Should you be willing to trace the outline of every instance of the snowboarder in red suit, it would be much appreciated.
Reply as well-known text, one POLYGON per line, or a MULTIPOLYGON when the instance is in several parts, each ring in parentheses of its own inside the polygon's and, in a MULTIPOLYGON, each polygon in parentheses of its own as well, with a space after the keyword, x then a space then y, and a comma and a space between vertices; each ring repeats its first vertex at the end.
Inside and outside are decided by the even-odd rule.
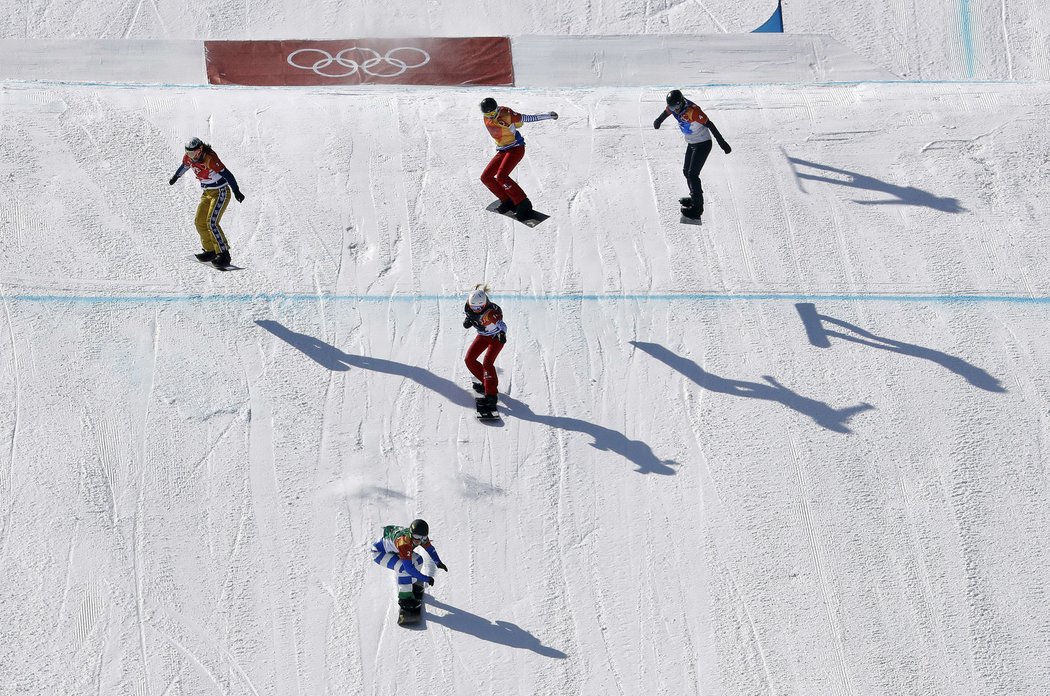
POLYGON ((483 397, 477 400, 479 411, 483 409, 490 411, 495 409, 498 397, 498 379, 494 363, 506 343, 507 326, 504 321, 501 308, 489 300, 486 286, 479 285, 469 295, 464 307, 465 317, 463 324, 464 328, 476 328, 477 334, 467 351, 465 358, 465 365, 477 381, 473 386, 474 390, 483 393, 483 397))

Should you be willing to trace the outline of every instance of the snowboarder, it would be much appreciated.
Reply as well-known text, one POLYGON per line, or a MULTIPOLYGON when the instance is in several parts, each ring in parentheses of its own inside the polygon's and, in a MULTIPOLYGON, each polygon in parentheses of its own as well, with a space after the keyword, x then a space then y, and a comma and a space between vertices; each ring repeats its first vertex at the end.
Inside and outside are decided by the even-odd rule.
POLYGON ((372 545, 375 563, 394 571, 398 590, 399 613, 399 623, 418 619, 425 585, 434 585, 434 577, 423 574, 419 569, 423 562, 423 558, 414 552, 417 547, 422 547, 437 567, 447 572, 448 568, 441 560, 429 537, 429 527, 426 521, 419 519, 414 519, 407 528, 396 525, 383 526, 383 535, 372 545))
POLYGON ((484 395, 477 399, 477 408, 480 415, 494 416, 498 397, 498 379, 494 364, 497 356, 506 344, 507 326, 503 320, 502 309, 488 298, 488 286, 479 284, 469 295, 464 307, 465 317, 462 325, 466 330, 472 327, 477 330, 477 334, 467 351, 465 358, 465 365, 477 381, 473 385, 473 389, 484 395), (478 359, 484 353, 483 362, 478 359))
POLYGON ((690 195, 681 199, 681 213, 684 217, 697 220, 701 217, 704 208, 703 191, 699 175, 712 148, 712 135, 724 152, 729 155, 731 149, 714 124, 696 104, 685 98, 678 89, 670 91, 666 96, 666 107, 653 123, 655 129, 659 129, 663 121, 669 116, 674 116, 687 143, 683 172, 687 182, 690 195))
POLYGON ((529 218, 532 211, 532 203, 520 186, 509 176, 525 154, 525 142, 518 129, 522 124, 551 119, 558 120, 558 114, 553 111, 534 115, 520 114, 505 106, 499 106, 494 98, 487 97, 480 104, 485 126, 496 143, 497 152, 481 174, 480 181, 500 200, 496 212, 504 214, 513 209, 518 220, 523 221, 529 218))
POLYGON ((186 152, 180 165, 169 181, 169 185, 174 185, 186 170, 192 169, 203 190, 195 218, 195 225, 201 239, 202 251, 194 255, 200 262, 210 262, 218 268, 227 268, 231 262, 230 248, 219 223, 228 204, 231 191, 237 201, 242 203, 245 197, 241 191, 232 172, 224 166, 211 146, 194 137, 185 146, 186 152))

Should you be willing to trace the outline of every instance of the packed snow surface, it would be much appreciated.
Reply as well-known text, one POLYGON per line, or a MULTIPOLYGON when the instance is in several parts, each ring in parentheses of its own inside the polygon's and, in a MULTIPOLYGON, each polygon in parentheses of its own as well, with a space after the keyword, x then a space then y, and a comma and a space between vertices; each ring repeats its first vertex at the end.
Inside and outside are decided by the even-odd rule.
MULTIPOLYGON (((54 80, 0 85, 0 396, 0 694, 226 694, 835 694, 1043 695, 1050 678, 1048 423, 1050 408, 1050 283, 1046 261, 1047 84, 922 82, 686 87, 734 147, 727 156, 716 147, 702 173, 708 208, 701 227, 679 224, 684 142, 671 120, 655 131, 663 89, 270 89, 73 85, 54 80), (477 179, 493 150, 476 105, 488 93, 525 114, 556 110, 562 118, 523 126, 528 151, 515 176, 548 220, 534 230, 483 210, 492 198, 477 179), (223 273, 194 261, 196 188, 190 179, 167 185, 192 135, 211 142, 248 197, 223 218, 238 270, 223 273), (450 572, 436 572, 421 630, 398 628, 393 576, 367 552, 383 524, 404 524, 423 516, 450 572), (499 362, 502 423, 478 423, 463 355, 471 336, 461 325, 465 293, 486 281, 510 328, 499 362)), ((4 37, 271 38, 294 3, 201 5, 28 3, 10 7, 1 25, 4 37)), ((519 33, 654 33, 667 17, 689 14, 699 30, 746 31, 768 17, 768 2, 672 4, 631 19, 627 3, 563 4, 519 33)), ((414 33, 454 33, 476 5, 467 2, 363 8, 364 27, 329 25, 350 10, 333 2, 285 26, 290 34, 330 36, 404 24, 414 33)), ((485 9, 472 30, 513 33, 504 17, 485 9)), ((784 8, 830 24, 836 5, 784 8)), ((904 52, 933 51, 938 42, 915 36, 904 52)))

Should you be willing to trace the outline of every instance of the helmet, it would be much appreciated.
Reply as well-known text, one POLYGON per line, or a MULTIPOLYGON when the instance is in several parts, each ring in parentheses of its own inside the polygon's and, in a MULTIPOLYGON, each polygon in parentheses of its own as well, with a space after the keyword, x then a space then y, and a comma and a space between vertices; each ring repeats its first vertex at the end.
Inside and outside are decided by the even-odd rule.
POLYGON ((471 310, 475 312, 479 312, 485 308, 489 302, 489 298, 485 290, 478 288, 471 292, 468 298, 467 303, 471 310))
POLYGON ((495 99, 490 97, 487 97, 480 102, 480 108, 483 113, 490 113, 495 111, 498 109, 498 105, 495 99))
POLYGON ((666 98, 667 106, 674 112, 680 111, 685 106, 685 100, 681 91, 675 89, 667 93, 666 98))
POLYGON ((413 537, 426 538, 429 534, 429 527, 426 521, 422 519, 414 519, 411 523, 409 528, 413 536, 413 537))
POLYGON ((192 137, 185 145, 185 150, 190 151, 195 150, 201 147, 204 143, 197 137, 192 137))

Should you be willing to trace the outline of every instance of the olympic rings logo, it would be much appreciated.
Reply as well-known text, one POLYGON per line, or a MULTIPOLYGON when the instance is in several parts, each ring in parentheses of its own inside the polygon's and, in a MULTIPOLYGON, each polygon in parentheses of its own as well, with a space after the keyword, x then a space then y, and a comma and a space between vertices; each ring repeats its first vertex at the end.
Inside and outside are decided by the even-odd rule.
POLYGON ((382 78, 390 78, 399 76, 408 70, 421 67, 429 63, 431 56, 422 49, 414 47, 394 47, 382 54, 371 48, 353 46, 339 51, 334 57, 327 51, 315 48, 301 48, 288 55, 287 60, 288 64, 298 69, 311 70, 321 76, 331 78, 346 78, 359 72, 373 77, 382 78), (297 57, 308 52, 321 55, 313 63, 304 65, 296 61, 297 57), (337 73, 323 72, 334 63, 342 69, 337 73), (372 69, 381 64, 391 67, 393 71, 376 71, 372 69), (417 54, 411 63, 407 60, 397 57, 396 53, 408 58, 413 51, 417 54))

